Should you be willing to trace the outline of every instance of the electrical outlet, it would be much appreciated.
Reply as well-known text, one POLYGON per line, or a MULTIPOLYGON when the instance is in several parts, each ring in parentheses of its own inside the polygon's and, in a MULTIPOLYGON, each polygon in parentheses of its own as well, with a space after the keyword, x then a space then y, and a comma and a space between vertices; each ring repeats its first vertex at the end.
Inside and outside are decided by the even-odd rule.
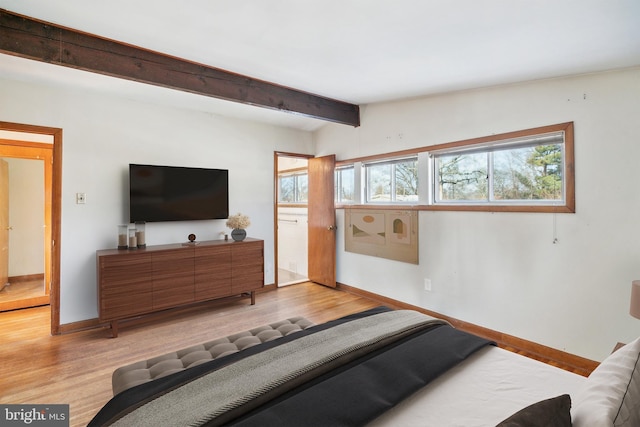
POLYGON ((427 278, 424 278, 424 290, 427 291, 431 291, 432 289, 432 287, 431 280, 427 278))
POLYGON ((85 204, 86 202, 86 193, 76 193, 76 204, 85 204))

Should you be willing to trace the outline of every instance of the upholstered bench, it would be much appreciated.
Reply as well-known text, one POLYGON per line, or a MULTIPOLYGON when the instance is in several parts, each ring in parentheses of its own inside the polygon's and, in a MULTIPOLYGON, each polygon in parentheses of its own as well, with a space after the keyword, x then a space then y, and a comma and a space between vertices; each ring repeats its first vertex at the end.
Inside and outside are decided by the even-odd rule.
POLYGON ((243 332, 206 342, 201 344, 121 367, 115 370, 112 376, 112 388, 115 395, 129 388, 200 364, 250 347, 258 344, 276 339, 305 329, 314 324, 303 317, 294 317, 266 325, 243 332))

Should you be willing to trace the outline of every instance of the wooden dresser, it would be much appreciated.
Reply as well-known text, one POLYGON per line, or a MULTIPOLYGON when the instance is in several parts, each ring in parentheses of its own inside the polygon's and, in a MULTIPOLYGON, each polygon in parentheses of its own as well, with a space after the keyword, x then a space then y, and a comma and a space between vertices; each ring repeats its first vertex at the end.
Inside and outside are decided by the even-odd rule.
POLYGON ((255 291, 264 287, 264 241, 257 239, 247 238, 241 242, 218 240, 200 242, 196 244, 177 244, 150 246, 142 249, 126 250, 109 249, 96 251, 99 322, 110 322, 113 338, 118 336, 118 321, 162 310, 213 299, 245 294, 251 295, 251 305, 255 304, 255 291))

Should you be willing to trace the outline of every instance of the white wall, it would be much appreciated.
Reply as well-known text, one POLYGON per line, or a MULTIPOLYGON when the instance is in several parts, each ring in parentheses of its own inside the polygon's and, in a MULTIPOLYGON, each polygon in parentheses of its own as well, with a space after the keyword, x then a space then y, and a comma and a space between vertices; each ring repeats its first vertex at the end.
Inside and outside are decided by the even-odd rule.
MULTIPOLYGON (((128 163, 142 163, 230 169, 230 213, 241 212, 250 216, 252 224, 247 231, 249 236, 265 240, 265 283, 274 282, 273 195, 273 151, 311 153, 311 135, 307 132, 231 119, 198 112, 150 105, 85 91, 80 92, 61 88, 50 88, 0 79, 0 115, 3 121, 63 128, 63 150, 61 284, 60 321, 64 324, 97 317, 95 250, 117 247, 117 225, 127 222, 128 188, 128 163), (86 205, 77 205, 74 200, 76 192, 84 192, 87 196, 86 205)), ((147 245, 186 242, 188 234, 195 233, 199 240, 218 239, 222 231, 229 232, 222 220, 147 224, 147 245)))
MULTIPOLYGON (((418 266, 345 252, 343 235, 339 233, 337 260, 337 278, 340 282, 442 313, 466 321, 596 360, 606 357, 618 341, 627 342, 640 335, 640 321, 628 315, 631 280, 640 278, 640 193, 637 175, 640 152, 640 67, 621 71, 476 90, 404 101, 365 106, 361 110, 362 127, 356 128, 334 125, 325 126, 314 134, 315 155, 335 154, 341 160, 571 121, 575 122, 576 214, 549 214, 422 211, 419 216, 420 240, 418 266), (423 278, 432 279, 432 292, 423 291, 423 278), (552 243, 556 233, 559 243, 552 243)), ((338 230, 345 230, 344 211, 338 211, 338 230)))

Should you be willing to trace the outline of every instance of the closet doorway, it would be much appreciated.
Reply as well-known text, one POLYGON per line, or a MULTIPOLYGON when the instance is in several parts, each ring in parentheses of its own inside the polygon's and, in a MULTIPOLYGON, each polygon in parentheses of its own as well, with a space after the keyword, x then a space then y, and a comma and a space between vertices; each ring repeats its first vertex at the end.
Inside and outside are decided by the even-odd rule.
POLYGON ((275 283, 279 287, 308 281, 308 159, 314 157, 307 155, 276 152, 274 157, 275 171, 275 254, 275 283))
POLYGON ((0 311, 11 310, 49 304, 51 315, 51 335, 60 334, 59 290, 60 240, 62 129, 5 122, 0 122, 0 162, 2 173, 2 195, 0 202, 0 246, 3 253, 0 257, 0 287, 5 287, 0 292, 0 311))

